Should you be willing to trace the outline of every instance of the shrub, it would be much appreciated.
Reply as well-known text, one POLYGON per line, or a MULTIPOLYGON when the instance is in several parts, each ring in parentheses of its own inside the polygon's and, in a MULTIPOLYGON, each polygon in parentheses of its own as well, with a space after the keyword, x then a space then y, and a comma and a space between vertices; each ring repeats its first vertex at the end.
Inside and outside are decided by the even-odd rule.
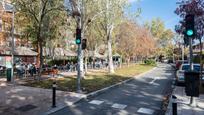
POLYGON ((144 59, 144 64, 149 65, 156 65, 156 61, 152 59, 146 59, 145 61, 144 59))

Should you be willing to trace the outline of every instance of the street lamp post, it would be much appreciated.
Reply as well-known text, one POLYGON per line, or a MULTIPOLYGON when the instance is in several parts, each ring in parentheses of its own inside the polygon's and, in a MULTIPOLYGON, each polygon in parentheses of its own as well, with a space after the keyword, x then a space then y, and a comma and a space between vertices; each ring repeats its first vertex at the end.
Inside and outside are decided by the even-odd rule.
MULTIPOLYGON (((12 22, 11 27, 11 40, 12 38, 11 43, 11 82, 14 83, 14 48, 15 50, 14 46, 15 48, 14 43, 14 24, 15 12, 14 5, 10 3, 6 2, 7 3, 13 8, 9 9, 5 9, 1 11, 12 12, 12 16, 11 20, 12 18, 11 24, 12 22)), ((2 2, 5 4, 5 1, 2 2)))
POLYGON ((11 58, 11 82, 15 83, 14 82, 14 46, 15 48, 14 43, 14 20, 15 16, 14 7, 13 5, 12 14, 12 34, 11 32, 12 36, 12 45, 11 58))

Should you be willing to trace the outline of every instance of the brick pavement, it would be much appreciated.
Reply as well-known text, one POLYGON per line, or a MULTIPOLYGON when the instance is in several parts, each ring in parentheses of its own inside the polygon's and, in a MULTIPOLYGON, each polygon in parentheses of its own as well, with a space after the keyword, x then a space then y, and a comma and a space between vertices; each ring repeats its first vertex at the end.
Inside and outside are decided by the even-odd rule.
POLYGON ((54 108, 50 107, 52 106, 52 90, 48 89, 36 88, 23 86, 10 84, 11 83, 7 83, 5 78, 1 78, 0 81, 0 114, 3 115, 39 115, 44 114, 47 112, 55 110, 58 108, 63 107, 67 105, 71 105, 81 99, 87 95, 75 93, 71 92, 57 91, 57 100, 56 98, 57 108, 52 109, 54 108))

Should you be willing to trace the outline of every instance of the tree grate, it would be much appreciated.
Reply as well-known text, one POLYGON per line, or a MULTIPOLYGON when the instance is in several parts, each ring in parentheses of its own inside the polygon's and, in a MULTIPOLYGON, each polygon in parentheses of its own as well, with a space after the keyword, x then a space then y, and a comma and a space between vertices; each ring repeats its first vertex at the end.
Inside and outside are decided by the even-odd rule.
POLYGON ((23 112, 29 111, 38 107, 33 105, 27 104, 29 105, 26 105, 16 108, 16 110, 23 112))

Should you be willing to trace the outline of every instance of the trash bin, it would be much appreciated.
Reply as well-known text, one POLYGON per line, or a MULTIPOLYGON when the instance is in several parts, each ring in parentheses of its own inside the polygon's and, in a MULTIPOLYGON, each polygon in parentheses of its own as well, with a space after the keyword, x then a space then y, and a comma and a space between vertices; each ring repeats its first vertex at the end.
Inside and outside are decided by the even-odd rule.
POLYGON ((11 81, 11 68, 7 68, 6 73, 8 83, 9 82, 11 81))

